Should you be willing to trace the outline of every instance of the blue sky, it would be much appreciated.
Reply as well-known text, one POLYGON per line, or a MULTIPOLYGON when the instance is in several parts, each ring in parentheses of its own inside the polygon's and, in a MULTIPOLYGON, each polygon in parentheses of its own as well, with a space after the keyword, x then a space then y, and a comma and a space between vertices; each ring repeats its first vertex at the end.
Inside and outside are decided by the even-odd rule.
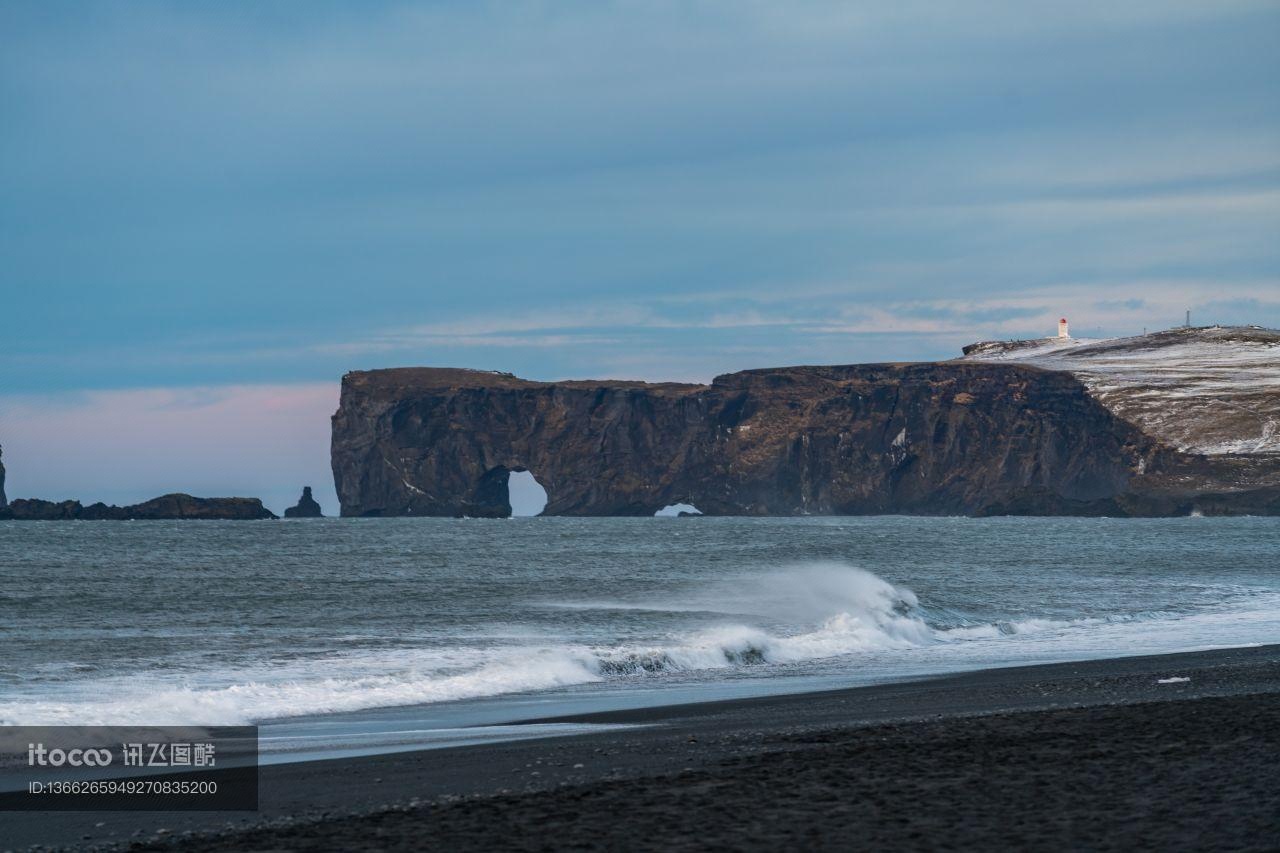
POLYGON ((503 369, 536 379, 595 376, 693 380, 755 365, 947 358, 972 339, 1048 334, 1063 313, 1078 334, 1117 335, 1176 324, 1187 307, 1198 322, 1280 324, 1280 4, 1273 2, 940 3, 566 2, 550 3, 0 3, 0 431, 13 495, 135 501, 163 490, 264 495, 278 510, 307 481, 333 507, 324 437, 343 371, 409 363, 503 369))

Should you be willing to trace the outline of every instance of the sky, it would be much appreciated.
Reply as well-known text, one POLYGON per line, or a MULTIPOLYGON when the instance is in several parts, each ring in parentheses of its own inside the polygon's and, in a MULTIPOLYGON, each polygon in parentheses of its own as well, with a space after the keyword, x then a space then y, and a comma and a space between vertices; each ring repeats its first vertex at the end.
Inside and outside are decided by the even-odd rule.
POLYGON ((10 496, 133 502, 165 492, 260 496, 279 513, 309 484, 328 513, 335 511, 327 436, 343 372, 409 364, 501 369, 538 380, 597 377, 705 381, 722 372, 773 365, 952 358, 972 340, 1050 335, 1066 315, 1076 336, 1126 336, 1183 322, 1280 325, 1280 1, 882 2, 374 2, 0 2, 0 432, 10 496))

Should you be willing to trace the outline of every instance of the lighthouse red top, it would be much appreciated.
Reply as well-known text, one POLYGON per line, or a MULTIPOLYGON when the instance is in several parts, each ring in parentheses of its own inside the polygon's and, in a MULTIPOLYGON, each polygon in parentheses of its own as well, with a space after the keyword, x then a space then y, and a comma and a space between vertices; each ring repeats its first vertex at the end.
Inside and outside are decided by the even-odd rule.
POLYGON ((1066 323, 1067 321, 1068 320, 1064 317, 1062 318, 1061 318, 1059 322, 1062 323, 1066 323))

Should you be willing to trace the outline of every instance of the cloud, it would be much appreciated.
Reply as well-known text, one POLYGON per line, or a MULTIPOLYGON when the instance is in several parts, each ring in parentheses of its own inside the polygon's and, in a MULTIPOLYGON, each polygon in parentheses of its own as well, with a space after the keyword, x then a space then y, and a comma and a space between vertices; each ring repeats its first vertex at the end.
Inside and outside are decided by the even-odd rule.
MULTIPOLYGON (((1028 289, 1017 295, 1001 294, 968 298, 894 299, 886 294, 859 294, 851 285, 821 284, 653 298, 560 313, 534 313, 521 318, 487 313, 383 332, 364 340, 324 346, 325 351, 407 354, 439 347, 471 349, 515 350, 546 347, 587 347, 609 354, 602 362, 637 369, 649 358, 650 370, 637 378, 664 380, 660 367, 674 362, 655 356, 659 349, 680 349, 687 353, 678 360, 684 378, 711 351, 721 354, 753 352, 758 358, 772 352, 785 362, 805 336, 868 336, 901 335, 966 339, 1047 334, 1066 312, 1077 324, 1116 336, 1175 324, 1186 307, 1193 305, 1220 316, 1222 322, 1244 323, 1260 318, 1280 319, 1280 301, 1265 298, 1277 289, 1275 281, 1232 283, 1209 280, 1110 280, 1103 282, 1069 282, 1028 289), (1232 294, 1235 298, 1204 301, 1204 294, 1232 294), (1125 298, 1097 300, 1100 289, 1125 298), (631 348, 638 352, 621 359, 614 351, 631 348), (725 333, 749 334, 748 343, 725 333)), ((924 357, 940 357, 931 348, 924 357)), ((708 367, 696 375, 711 375, 708 367)))
POLYGON ((1105 311, 1123 310, 1136 311, 1147 307, 1146 299, 1132 298, 1123 300, 1103 300, 1094 302, 1092 307, 1105 311))

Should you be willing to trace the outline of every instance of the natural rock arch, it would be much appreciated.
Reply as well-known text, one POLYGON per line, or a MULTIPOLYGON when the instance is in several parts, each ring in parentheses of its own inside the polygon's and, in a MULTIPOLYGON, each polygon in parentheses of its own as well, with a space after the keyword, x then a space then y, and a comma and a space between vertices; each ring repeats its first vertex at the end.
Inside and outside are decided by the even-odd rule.
POLYGON ((540 515, 547 503, 548 495, 545 488, 528 469, 521 466, 495 466, 482 476, 463 515, 474 517, 523 517, 540 515))
POLYGON ((540 515, 545 508, 548 501, 548 494, 544 486, 538 482, 534 475, 526 469, 513 469, 508 476, 508 503, 513 517, 530 517, 540 515))

